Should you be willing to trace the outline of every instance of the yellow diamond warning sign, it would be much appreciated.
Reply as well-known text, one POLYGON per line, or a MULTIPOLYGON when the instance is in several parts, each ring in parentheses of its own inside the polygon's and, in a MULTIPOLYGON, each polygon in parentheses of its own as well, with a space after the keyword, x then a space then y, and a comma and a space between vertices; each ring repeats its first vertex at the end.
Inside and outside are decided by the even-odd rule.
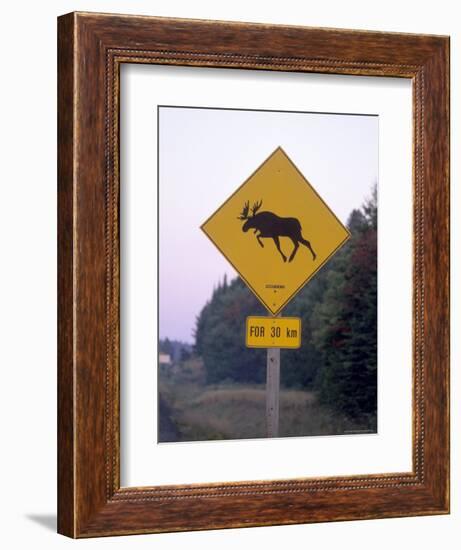
POLYGON ((273 315, 277 314, 350 237, 348 231, 282 149, 278 147, 263 163, 210 217, 201 227, 204 232, 233 266, 256 296, 273 315))

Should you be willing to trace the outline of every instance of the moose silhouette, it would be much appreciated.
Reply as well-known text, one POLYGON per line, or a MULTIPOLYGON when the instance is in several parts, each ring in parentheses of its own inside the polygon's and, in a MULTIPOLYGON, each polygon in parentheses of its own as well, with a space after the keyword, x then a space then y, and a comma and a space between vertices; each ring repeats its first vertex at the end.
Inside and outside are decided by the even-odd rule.
POLYGON ((290 262, 294 259, 300 243, 307 247, 310 251, 312 255, 312 259, 316 260, 316 255, 311 246, 310 242, 303 238, 302 233, 301 224, 297 218, 285 218, 268 211, 258 212, 262 205, 262 200, 254 203, 251 209, 251 216, 249 216, 249 201, 245 202, 242 212, 237 218, 245 222, 242 227, 243 232, 253 229, 259 244, 264 248, 264 245, 261 239, 266 238, 272 238, 285 263, 287 259, 280 247, 280 237, 288 237, 293 242, 294 248, 288 260, 290 262))

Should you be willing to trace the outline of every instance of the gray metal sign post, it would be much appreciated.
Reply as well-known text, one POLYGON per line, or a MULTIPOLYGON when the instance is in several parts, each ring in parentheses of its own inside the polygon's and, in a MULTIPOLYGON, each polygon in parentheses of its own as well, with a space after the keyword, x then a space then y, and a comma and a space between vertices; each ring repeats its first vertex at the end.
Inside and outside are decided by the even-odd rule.
POLYGON ((279 425, 279 404, 280 382, 280 348, 267 348, 267 362, 266 385, 266 411, 267 437, 278 437, 279 425))

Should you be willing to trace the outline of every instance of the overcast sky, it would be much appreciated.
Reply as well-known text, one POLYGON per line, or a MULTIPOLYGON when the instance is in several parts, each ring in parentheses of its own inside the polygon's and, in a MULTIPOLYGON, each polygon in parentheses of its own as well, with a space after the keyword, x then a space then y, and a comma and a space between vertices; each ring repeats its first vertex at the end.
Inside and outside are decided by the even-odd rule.
POLYGON ((159 111, 159 326, 160 338, 176 339, 192 343, 196 317, 211 295, 213 287, 226 273, 229 280, 237 274, 200 229, 201 225, 253 172, 278 146, 282 148, 344 224, 352 209, 360 207, 370 194, 372 187, 378 180, 378 116, 276 112, 162 107, 159 111))

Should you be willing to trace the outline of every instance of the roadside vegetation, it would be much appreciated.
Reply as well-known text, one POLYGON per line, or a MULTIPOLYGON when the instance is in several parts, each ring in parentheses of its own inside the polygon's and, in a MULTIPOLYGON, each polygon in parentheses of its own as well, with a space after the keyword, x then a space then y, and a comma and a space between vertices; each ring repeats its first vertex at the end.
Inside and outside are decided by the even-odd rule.
MULTIPOLYGON (((356 432, 375 432, 377 420, 377 200, 376 188, 368 201, 350 215, 348 222, 351 238, 342 248, 298 294, 284 310, 283 315, 302 317, 302 344, 299 350, 281 350, 280 436, 329 435, 356 432)), ((265 437, 265 396, 266 350, 245 348, 245 318, 250 315, 265 315, 265 310, 239 277, 231 281, 224 279, 216 286, 209 300, 197 317, 194 346, 164 340, 160 342, 160 351, 175 357, 171 365, 164 365, 159 369, 160 441, 179 441, 265 437)))

